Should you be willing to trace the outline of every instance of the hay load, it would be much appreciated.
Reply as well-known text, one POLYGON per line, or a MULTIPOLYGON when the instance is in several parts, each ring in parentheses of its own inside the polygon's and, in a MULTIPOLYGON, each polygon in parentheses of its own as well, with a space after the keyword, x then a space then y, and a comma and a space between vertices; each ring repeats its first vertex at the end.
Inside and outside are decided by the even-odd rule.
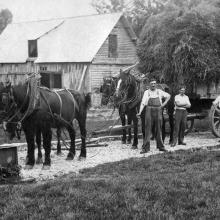
POLYGON ((185 83, 188 87, 188 91, 192 91, 193 85, 202 81, 208 83, 212 81, 218 82, 220 78, 220 4, 218 0, 206 1, 208 0, 201 0, 197 1, 186 1, 192 3, 187 5, 181 5, 168 3, 162 13, 150 17, 142 31, 139 44, 138 45, 138 54, 140 62, 139 67, 141 72, 146 73, 148 72, 162 82, 168 84, 175 90, 176 85, 180 83, 185 83))

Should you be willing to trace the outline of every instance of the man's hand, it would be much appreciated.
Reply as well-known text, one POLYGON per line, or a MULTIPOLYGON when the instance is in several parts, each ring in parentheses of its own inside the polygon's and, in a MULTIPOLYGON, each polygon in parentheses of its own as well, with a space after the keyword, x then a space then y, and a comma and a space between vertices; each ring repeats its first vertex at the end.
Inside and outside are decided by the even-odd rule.
POLYGON ((137 117, 140 118, 141 117, 141 113, 136 114, 137 117))

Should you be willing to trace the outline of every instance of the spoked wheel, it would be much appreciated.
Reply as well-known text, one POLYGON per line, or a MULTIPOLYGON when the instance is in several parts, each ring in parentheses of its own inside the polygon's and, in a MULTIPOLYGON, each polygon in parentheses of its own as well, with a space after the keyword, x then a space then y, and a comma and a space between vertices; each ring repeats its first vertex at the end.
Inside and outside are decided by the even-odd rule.
POLYGON ((209 117, 210 125, 212 132, 216 137, 220 137, 220 110, 219 106, 215 105, 212 105, 212 106, 209 113, 209 117))
POLYGON ((187 120, 185 132, 185 136, 186 135, 191 132, 194 126, 194 119, 189 119, 191 120, 187 120))

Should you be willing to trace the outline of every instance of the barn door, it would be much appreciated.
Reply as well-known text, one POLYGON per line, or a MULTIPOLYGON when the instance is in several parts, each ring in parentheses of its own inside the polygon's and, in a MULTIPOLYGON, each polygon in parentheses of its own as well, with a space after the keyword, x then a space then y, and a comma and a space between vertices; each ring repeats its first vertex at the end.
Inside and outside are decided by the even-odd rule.
POLYGON ((40 72, 41 78, 41 85, 49 88, 62 88, 62 76, 61 72, 55 72, 43 71, 45 72, 40 72))

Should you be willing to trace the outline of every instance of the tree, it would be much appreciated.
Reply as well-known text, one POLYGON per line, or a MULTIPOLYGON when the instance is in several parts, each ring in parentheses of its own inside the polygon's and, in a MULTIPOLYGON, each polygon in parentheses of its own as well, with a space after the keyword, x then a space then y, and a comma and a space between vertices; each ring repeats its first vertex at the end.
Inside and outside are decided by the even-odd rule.
POLYGON ((147 21, 141 33, 137 51, 140 61, 140 70, 150 76, 151 75, 168 84, 175 90, 175 86, 181 83, 185 83, 190 87, 194 82, 205 81, 207 82, 220 80, 220 7, 219 0, 181 1, 174 0, 168 3, 162 12, 156 15, 152 15, 147 21))
POLYGON ((158 13, 162 11, 164 7, 165 3, 169 0, 132 0, 128 1, 122 0, 93 0, 92 2, 92 6, 96 9, 98 13, 106 13, 119 12, 123 12, 124 14, 130 22, 136 34, 139 35, 140 32, 142 28, 145 24, 147 20, 150 16, 158 13))
POLYGON ((13 17, 11 12, 7 9, 2 9, 0 12, 0 33, 5 29, 8 24, 12 22, 12 17, 13 17))

